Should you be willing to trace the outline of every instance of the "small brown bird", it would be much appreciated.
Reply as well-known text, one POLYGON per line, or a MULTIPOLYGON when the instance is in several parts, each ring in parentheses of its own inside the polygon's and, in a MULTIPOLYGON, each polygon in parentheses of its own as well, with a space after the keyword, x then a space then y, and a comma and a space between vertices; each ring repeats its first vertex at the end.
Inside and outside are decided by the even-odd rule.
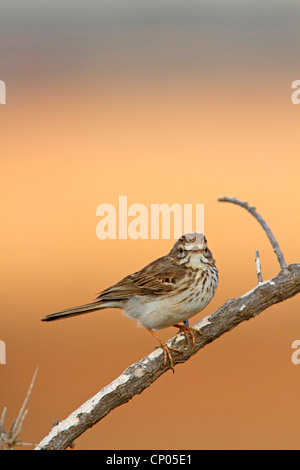
POLYGON ((189 328, 188 319, 195 315, 205 308, 214 296, 218 283, 218 271, 211 252, 208 248, 204 234, 192 233, 181 236, 168 254, 152 262, 139 271, 129 275, 117 283, 100 293, 94 302, 60 311, 43 317, 41 321, 50 321, 82 314, 95 310, 107 308, 122 308, 126 316, 135 320, 152 334, 159 342, 164 351, 165 364, 168 355, 171 367, 174 373, 173 362, 170 351, 183 352, 177 349, 168 347, 166 343, 159 338, 154 331, 172 326, 179 328, 180 332, 184 332, 187 342, 190 334, 193 346, 195 342, 194 335, 195 330, 189 328), (183 325, 178 324, 183 321, 183 325))

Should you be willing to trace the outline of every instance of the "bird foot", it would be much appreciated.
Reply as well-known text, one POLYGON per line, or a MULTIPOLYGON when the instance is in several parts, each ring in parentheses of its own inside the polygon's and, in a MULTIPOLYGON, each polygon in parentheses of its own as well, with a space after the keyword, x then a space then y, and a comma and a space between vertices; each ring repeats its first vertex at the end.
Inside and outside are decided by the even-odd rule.
POLYGON ((195 346, 195 333, 197 333, 201 335, 202 337, 202 331, 185 325, 175 324, 173 326, 179 329, 179 333, 184 333, 186 339, 186 343, 189 344, 189 340, 191 337, 192 345, 192 352, 195 346))
POLYGON ((160 339, 152 329, 148 329, 149 332, 159 341, 160 345, 161 346, 156 346, 155 349, 160 348, 162 348, 164 353, 164 366, 168 365, 167 364, 167 360, 168 358, 170 365, 170 367, 172 370, 174 374, 175 372, 173 360, 171 355, 171 351, 173 351, 177 353, 183 354, 183 351, 180 350, 167 345, 165 342, 160 339))
POLYGON ((167 344, 162 341, 160 344, 160 346, 155 346, 155 349, 162 348, 164 353, 164 364, 166 367, 167 361, 167 357, 169 360, 171 370, 172 368, 173 373, 175 373, 174 365, 170 350, 171 351, 173 351, 177 353, 183 354, 183 351, 179 350, 179 349, 168 346, 167 344))

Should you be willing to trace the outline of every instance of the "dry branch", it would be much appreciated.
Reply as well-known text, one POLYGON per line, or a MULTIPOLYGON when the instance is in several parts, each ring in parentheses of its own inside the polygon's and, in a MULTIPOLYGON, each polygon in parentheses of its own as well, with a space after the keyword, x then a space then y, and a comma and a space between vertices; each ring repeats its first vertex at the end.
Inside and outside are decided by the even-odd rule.
POLYGON ((243 202, 235 198, 223 197, 218 199, 219 202, 228 202, 236 204, 244 208, 255 217, 257 221, 261 224, 270 241, 279 262, 281 269, 285 268, 287 265, 284 259, 284 257, 278 243, 269 227, 262 217, 256 212, 256 208, 249 206, 247 202, 243 202))
MULTIPOLYGON (((185 338, 183 333, 177 335, 167 342, 169 346, 182 349, 183 354, 172 353, 174 365, 185 362, 205 346, 236 327, 241 323, 254 317, 272 305, 285 300, 300 292, 300 264, 293 264, 286 266, 282 253, 272 233, 272 244, 279 260, 282 269, 277 276, 270 280, 259 283, 256 287, 240 297, 227 300, 218 310, 196 323, 193 328, 201 330, 202 335, 195 335, 195 346, 193 350, 186 346, 185 338)), ((65 419, 54 426, 48 435, 37 445, 36 450, 62 450, 73 444, 74 440, 116 408, 127 402, 135 395, 140 393, 149 386, 171 367, 164 364, 164 355, 162 349, 157 349, 150 354, 129 367, 116 379, 87 401, 65 419)), ((270 238, 270 229, 256 211, 245 203, 227 198, 223 198, 247 208, 259 221, 270 238)))
POLYGON ((15 448, 15 446, 33 446, 34 444, 23 442, 19 437, 20 433, 22 430, 23 423, 28 412, 28 410, 24 408, 26 407, 32 391, 38 370, 37 366, 35 371, 28 390, 25 398, 18 415, 16 419, 14 420, 8 433, 4 432, 4 423, 7 407, 4 407, 2 413, 0 421, 0 450, 10 450, 15 448))

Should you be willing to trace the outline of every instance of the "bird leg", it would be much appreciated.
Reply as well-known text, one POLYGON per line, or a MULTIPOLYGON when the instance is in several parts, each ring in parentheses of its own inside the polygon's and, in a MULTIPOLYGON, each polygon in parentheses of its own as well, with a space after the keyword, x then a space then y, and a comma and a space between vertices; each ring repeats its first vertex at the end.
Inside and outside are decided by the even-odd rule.
POLYGON ((163 350, 164 354, 164 365, 166 365, 167 361, 167 357, 168 357, 170 364, 171 370, 172 368, 173 373, 175 373, 173 360, 172 359, 170 350, 181 354, 184 353, 180 350, 169 346, 163 341, 159 337, 151 328, 147 328, 147 331, 153 335, 151 336, 154 336, 160 344, 160 346, 163 350))
POLYGON ((178 324, 174 324, 173 326, 179 329, 179 333, 181 333, 183 332, 185 336, 187 344, 189 343, 189 335, 190 335, 192 342, 192 350, 194 349, 195 345, 195 333, 202 335, 202 331, 194 328, 190 328, 189 325, 188 321, 185 320, 183 325, 178 324))

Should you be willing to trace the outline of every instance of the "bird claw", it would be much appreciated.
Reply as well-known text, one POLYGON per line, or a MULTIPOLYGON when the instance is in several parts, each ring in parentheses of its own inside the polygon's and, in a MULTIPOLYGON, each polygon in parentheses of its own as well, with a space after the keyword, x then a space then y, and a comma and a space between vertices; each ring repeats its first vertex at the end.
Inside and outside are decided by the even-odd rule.
POLYGON ((167 345, 166 343, 162 342, 161 342, 160 346, 155 346, 155 349, 162 348, 164 353, 164 366, 168 365, 167 364, 167 357, 169 360, 171 370, 172 368, 173 373, 175 373, 174 365, 170 350, 171 351, 173 351, 177 353, 183 354, 183 351, 180 350, 167 345))
POLYGON ((167 358, 169 359, 171 370, 172 368, 173 373, 175 373, 173 360, 170 351, 173 351, 177 353, 183 354, 183 351, 180 350, 167 345, 151 328, 147 328, 147 329, 157 340, 160 344, 160 346, 156 346, 155 349, 159 348, 159 347, 163 349, 164 355, 164 366, 168 365, 167 364, 167 358))
POLYGON ((174 326, 179 329, 179 333, 177 334, 184 333, 187 345, 188 343, 189 345, 189 338, 191 338, 192 344, 192 352, 195 346, 195 333, 197 333, 201 335, 202 337, 202 333, 201 330, 200 330, 187 326, 187 324, 182 325, 178 324, 175 324, 174 326))
MULTIPOLYGON (((164 353, 164 366, 168 365, 167 364, 167 360, 168 358, 170 365, 171 370, 175 373, 174 367, 174 363, 171 355, 171 351, 178 353, 183 354, 183 351, 173 347, 169 346, 156 335, 153 330, 149 329, 148 330, 159 342, 161 346, 155 346, 155 349, 162 348, 164 353)), ((179 333, 184 333, 187 345, 190 341, 191 338, 192 344, 192 352, 195 346, 195 333, 202 335, 202 333, 200 330, 188 327, 188 322, 184 322, 184 325, 178 324, 172 325, 179 329, 179 333)))

